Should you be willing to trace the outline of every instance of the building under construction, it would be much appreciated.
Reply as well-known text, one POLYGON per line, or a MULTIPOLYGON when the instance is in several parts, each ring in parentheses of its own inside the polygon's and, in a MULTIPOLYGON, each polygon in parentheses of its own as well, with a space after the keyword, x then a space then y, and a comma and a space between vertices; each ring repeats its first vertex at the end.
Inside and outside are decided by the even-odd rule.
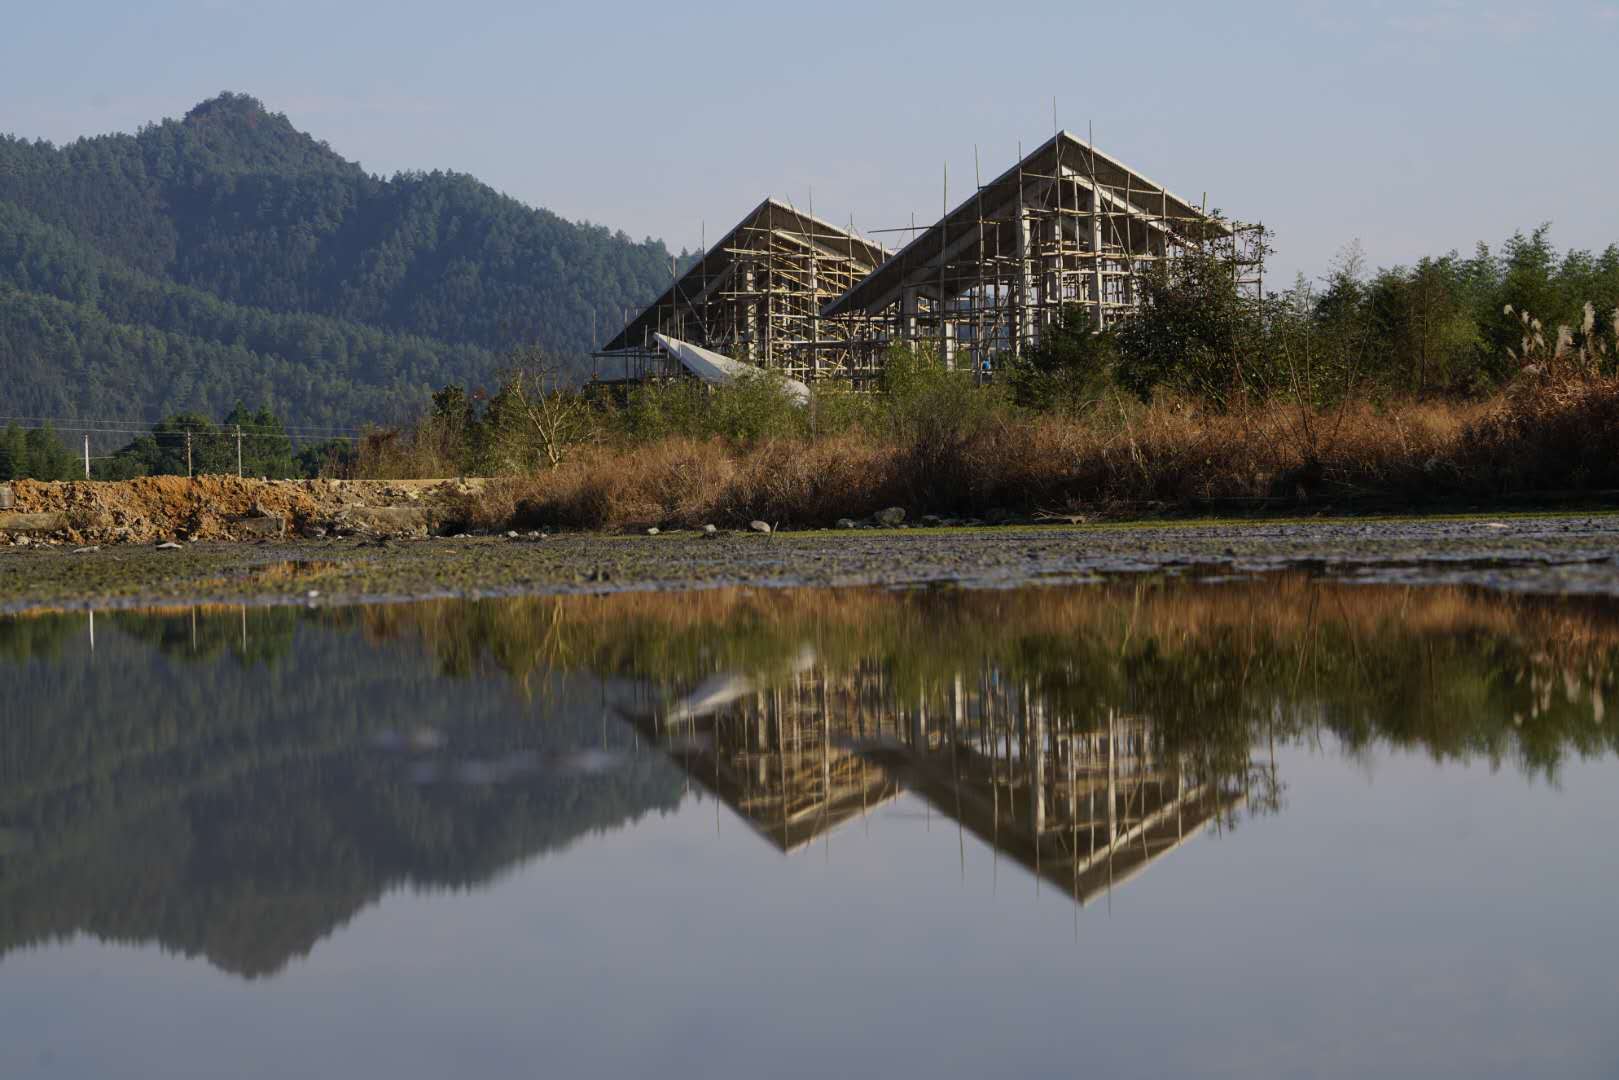
POLYGON ((1262 289, 1264 238, 1263 227, 1227 222, 1066 131, 1059 133, 989 183, 977 183, 971 195, 895 253, 771 199, 760 205, 601 350, 624 376, 637 380, 681 371, 655 339, 657 333, 801 380, 840 377, 860 383, 879 373, 883 351, 895 344, 933 348, 948 366, 992 376, 997 358, 1020 353, 1076 306, 1097 330, 1112 325, 1140 304, 1142 277, 1166 262, 1196 254, 1220 258, 1242 294, 1257 297, 1262 289))
POLYGON ((637 380, 678 374, 680 365, 655 339, 660 334, 801 380, 853 374, 854 357, 870 357, 872 349, 855 339, 856 321, 824 319, 822 309, 852 288, 889 256, 886 249, 774 199, 766 199, 680 276, 653 303, 633 318, 598 354, 618 377, 637 380))

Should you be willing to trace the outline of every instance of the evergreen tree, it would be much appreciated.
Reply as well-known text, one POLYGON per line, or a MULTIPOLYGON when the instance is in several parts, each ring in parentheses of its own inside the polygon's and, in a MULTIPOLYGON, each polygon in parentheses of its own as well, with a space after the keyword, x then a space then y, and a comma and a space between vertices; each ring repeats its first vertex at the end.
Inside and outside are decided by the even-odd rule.
POLYGON ((26 435, 26 476, 33 479, 51 481, 73 479, 74 458, 60 440, 52 426, 47 424, 43 427, 29 430, 26 435))
POLYGON ((287 478, 303 474, 294 459, 292 443, 279 419, 266 406, 251 412, 239 401, 230 414, 226 416, 221 431, 229 438, 240 432, 241 464, 242 475, 272 478, 287 478))
POLYGON ((25 432, 14 422, 7 425, 3 432, 0 432, 0 481, 7 481, 26 477, 30 475, 28 470, 29 462, 28 446, 25 432))

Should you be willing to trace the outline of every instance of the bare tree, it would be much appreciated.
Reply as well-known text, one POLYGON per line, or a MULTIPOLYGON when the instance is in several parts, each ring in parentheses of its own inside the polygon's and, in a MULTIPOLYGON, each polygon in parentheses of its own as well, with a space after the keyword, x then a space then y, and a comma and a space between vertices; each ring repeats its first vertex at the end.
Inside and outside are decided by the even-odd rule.
POLYGON ((532 450, 537 462, 556 469, 576 447, 596 440, 598 428, 594 407, 586 397, 569 385, 563 367, 535 345, 516 351, 500 396, 509 399, 500 409, 508 423, 515 420, 521 428, 519 438, 525 451, 532 450))

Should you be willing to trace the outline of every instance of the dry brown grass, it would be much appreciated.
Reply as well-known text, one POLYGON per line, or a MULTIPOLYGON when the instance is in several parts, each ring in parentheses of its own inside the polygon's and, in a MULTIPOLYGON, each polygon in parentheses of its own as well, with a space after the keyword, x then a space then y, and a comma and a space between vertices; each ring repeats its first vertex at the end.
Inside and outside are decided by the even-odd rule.
POLYGON ((408 432, 392 429, 368 432, 356 446, 356 460, 341 477, 349 476, 391 480, 453 477, 461 474, 460 455, 453 440, 440 425, 426 418, 408 432))
POLYGON ((911 512, 983 516, 996 509, 1024 512, 1123 511, 1146 504, 1191 506, 1255 499, 1313 504, 1360 497, 1412 502, 1449 494, 1474 496, 1619 487, 1619 379, 1588 379, 1522 386, 1488 401, 1353 402, 1326 410, 1264 403, 1217 411, 1190 401, 1163 401, 1147 406, 1110 398, 1080 417, 1007 413, 967 434, 950 434, 947 427, 903 440, 857 432, 812 439, 778 439, 746 444, 676 437, 649 443, 593 447, 554 471, 498 482, 467 502, 466 519, 472 527, 555 525, 591 529, 740 525, 754 519, 803 527, 832 525, 839 517, 861 518, 894 504, 911 512))
POLYGON ((1619 488, 1619 377, 1572 377, 1527 382, 1503 397, 1491 411, 1462 434, 1455 452, 1458 471, 1472 479, 1474 490, 1486 494, 1619 488))

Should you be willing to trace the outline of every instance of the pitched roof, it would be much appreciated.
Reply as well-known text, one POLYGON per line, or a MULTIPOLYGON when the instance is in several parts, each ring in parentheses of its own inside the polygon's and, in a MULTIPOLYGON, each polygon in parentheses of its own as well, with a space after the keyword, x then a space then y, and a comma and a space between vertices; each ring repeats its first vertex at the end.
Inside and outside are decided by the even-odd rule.
POLYGON ((666 329, 659 323, 659 312, 679 306, 694 307, 724 285, 736 263, 736 250, 748 245, 749 233, 765 230, 813 247, 827 256, 851 258, 865 267, 875 267, 889 255, 885 248, 773 198, 767 198, 697 260, 674 284, 643 310, 625 328, 602 348, 605 353, 640 346, 654 333, 666 329))
POLYGON ((988 221, 1016 200, 1031 178, 1043 181, 1057 176, 1059 165, 1081 185, 1094 187, 1115 211, 1129 215, 1125 229, 1169 229, 1172 219, 1203 218, 1222 231, 1226 230, 1198 208, 1138 171, 1100 151, 1067 131, 1062 131, 964 201, 823 310, 823 315, 834 316, 855 310, 871 311, 886 305, 903 283, 936 288, 940 280, 938 260, 941 251, 949 251, 944 280, 945 293, 952 296, 972 286, 978 278, 966 268, 979 260, 979 243, 995 252, 1015 250, 1012 221, 988 221))

